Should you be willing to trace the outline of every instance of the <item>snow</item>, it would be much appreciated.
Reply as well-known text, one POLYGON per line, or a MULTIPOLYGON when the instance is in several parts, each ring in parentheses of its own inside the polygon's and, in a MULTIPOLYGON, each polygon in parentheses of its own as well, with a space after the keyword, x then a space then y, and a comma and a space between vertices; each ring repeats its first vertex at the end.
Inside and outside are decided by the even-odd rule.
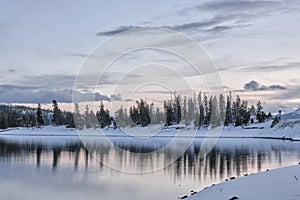
POLYGON ((287 140, 300 141, 300 119, 291 119, 287 120, 282 120, 275 127, 271 128, 271 120, 264 123, 253 124, 243 127, 235 127, 231 126, 225 127, 220 127, 213 129, 202 128, 200 129, 196 129, 190 126, 184 127, 181 125, 176 125, 169 127, 164 127, 161 125, 154 125, 146 127, 136 127, 132 128, 128 127, 120 129, 107 128, 105 129, 89 129, 79 130, 67 128, 63 126, 58 127, 54 126, 48 126, 40 128, 22 128, 12 129, 4 131, 0 131, 0 138, 5 139, 12 139, 20 141, 29 140, 37 140, 49 142, 64 142, 64 140, 77 140, 85 138, 102 137, 116 137, 145 138, 159 137, 180 138, 253 138, 276 139, 283 139, 287 140), (19 137, 21 136, 27 136, 25 137, 19 137))
POLYGON ((215 185, 203 190, 202 191, 187 198, 189 200, 198 200, 200 199, 211 200, 230 199, 234 197, 245 200, 261 199, 268 200, 278 200, 287 199, 291 200, 295 199, 300 199, 300 165, 298 165, 264 172, 250 175, 225 182, 215 185))
POLYGON ((285 120, 288 119, 299 119, 300 117, 300 108, 298 108, 298 109, 290 113, 285 114, 281 115, 281 119, 285 120))

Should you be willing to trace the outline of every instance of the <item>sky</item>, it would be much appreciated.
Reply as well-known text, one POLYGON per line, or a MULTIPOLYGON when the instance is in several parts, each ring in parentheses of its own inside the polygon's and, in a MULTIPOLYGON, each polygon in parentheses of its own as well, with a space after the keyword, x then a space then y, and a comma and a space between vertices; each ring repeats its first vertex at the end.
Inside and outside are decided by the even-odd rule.
MULTIPOLYGON (((140 1, 136 0, 122 1, 38 1, 31 0, 25 1, 8 1, 0 0, 0 103, 35 104, 39 103, 46 104, 55 99, 62 103, 71 103, 73 92, 80 96, 80 101, 89 100, 89 96, 96 94, 96 100, 128 100, 137 96, 123 94, 125 89, 136 80, 141 80, 134 86, 141 84, 146 77, 157 76, 158 72, 155 67, 168 64, 175 68, 182 68, 181 78, 192 84, 191 88, 195 90, 206 90, 203 77, 194 76, 192 70, 174 56, 155 51, 143 51, 127 55, 113 65, 110 71, 104 75, 96 91, 91 85, 87 85, 79 90, 73 91, 74 81, 88 57, 97 47, 117 34, 125 31, 148 27, 165 28, 173 30, 183 34, 201 46, 212 61, 216 66, 224 88, 242 96, 242 98, 255 102, 258 98, 274 112, 279 108, 288 111, 297 108, 300 103, 300 59, 299 55, 300 49, 300 2, 296 0, 206 0, 200 1, 190 0, 140 1), (134 65, 142 66, 135 73, 129 74, 124 78, 124 73, 134 65), (122 80, 122 87, 115 89, 115 81, 122 80), (131 62, 141 58, 142 62, 131 62), (148 64, 155 63, 153 68, 148 64)), ((147 91, 151 99, 169 91, 163 89, 162 84, 147 91)), ((160 79, 172 78, 177 75, 162 70, 160 79)), ((144 92, 140 91, 135 93, 144 96, 144 92)), ((132 87, 136 91, 141 89, 137 88, 132 87)))

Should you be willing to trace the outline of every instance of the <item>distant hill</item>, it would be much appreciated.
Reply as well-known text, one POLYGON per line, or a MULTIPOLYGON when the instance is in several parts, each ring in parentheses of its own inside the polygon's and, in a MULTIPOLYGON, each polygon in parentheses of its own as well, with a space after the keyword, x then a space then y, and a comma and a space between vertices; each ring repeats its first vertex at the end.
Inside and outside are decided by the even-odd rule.
POLYGON ((284 113, 281 117, 281 119, 287 120, 285 119, 300 119, 300 108, 298 108, 298 109, 292 112, 285 114, 284 113))

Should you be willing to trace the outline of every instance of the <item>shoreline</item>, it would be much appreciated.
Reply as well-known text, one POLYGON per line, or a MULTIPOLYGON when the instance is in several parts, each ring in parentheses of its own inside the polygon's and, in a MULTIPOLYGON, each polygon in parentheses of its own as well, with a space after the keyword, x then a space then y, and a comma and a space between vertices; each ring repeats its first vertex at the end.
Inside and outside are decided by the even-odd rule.
MULTIPOLYGON (((204 139, 217 139, 215 138, 224 139, 263 139, 280 140, 284 140, 298 142, 300 141, 300 139, 296 139, 287 137, 262 137, 252 136, 254 137, 248 136, 222 136, 218 137, 202 136, 194 136, 196 137, 188 136, 176 136, 177 139, 178 138, 185 138, 204 139)), ((117 135, 81 135, 81 136, 73 134, 62 134, 58 135, 52 134, 29 134, 23 135, 25 134, 16 133, 18 134, 0 134, 0 136, 12 136, 31 137, 44 137, 42 136, 49 137, 99 137, 111 137, 130 138, 134 138, 133 136, 117 135)), ((176 137, 174 136, 154 136, 151 138, 171 138, 176 137)), ((147 137, 142 135, 141 135, 140 138, 147 137)))
POLYGON ((155 125, 147 127, 136 127, 128 128, 130 127, 114 129, 110 128, 106 129, 86 129, 78 131, 74 128, 67 128, 64 126, 45 126, 41 128, 13 128, 0 130, 0 137, 40 137, 46 136, 49 137, 98 137, 96 138, 105 137, 135 138, 181 138, 210 139, 222 138, 237 139, 272 139, 277 140, 300 141, 300 121, 285 120, 281 122, 280 126, 270 128, 270 122, 266 122, 257 127, 257 124, 250 125, 246 127, 237 127, 229 126, 220 128, 218 127, 216 131, 213 130, 211 135, 207 135, 209 129, 205 128, 196 129, 191 127, 186 127, 179 129, 175 126, 166 128, 160 125, 155 125), (291 121, 295 124, 290 125, 291 121))

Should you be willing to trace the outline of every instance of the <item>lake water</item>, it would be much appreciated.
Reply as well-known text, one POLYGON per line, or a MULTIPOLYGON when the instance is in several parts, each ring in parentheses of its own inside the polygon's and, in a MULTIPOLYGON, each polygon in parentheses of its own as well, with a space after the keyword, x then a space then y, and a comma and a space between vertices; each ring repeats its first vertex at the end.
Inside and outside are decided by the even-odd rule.
MULTIPOLYGON (((137 143, 127 138, 111 138, 111 143, 90 141, 87 150, 80 140, 68 140, 64 138, 58 143, 44 143, 30 139, 23 141, 1 138, 0 143, 0 200, 13 199, 31 200, 40 199, 51 199, 75 200, 79 199, 138 200, 162 199, 167 200, 175 200, 180 196, 187 194, 192 190, 198 191, 215 183, 219 183, 232 176, 239 177, 243 175, 296 164, 300 161, 300 143, 288 141, 256 139, 219 139, 217 143, 209 153, 203 156, 201 152, 202 139, 195 139, 184 153, 179 155, 178 151, 184 144, 178 144, 178 149, 174 145, 161 151, 157 151, 164 145, 169 144, 170 138, 159 138, 137 143)), ((49 141, 54 138, 49 137, 49 141)))

